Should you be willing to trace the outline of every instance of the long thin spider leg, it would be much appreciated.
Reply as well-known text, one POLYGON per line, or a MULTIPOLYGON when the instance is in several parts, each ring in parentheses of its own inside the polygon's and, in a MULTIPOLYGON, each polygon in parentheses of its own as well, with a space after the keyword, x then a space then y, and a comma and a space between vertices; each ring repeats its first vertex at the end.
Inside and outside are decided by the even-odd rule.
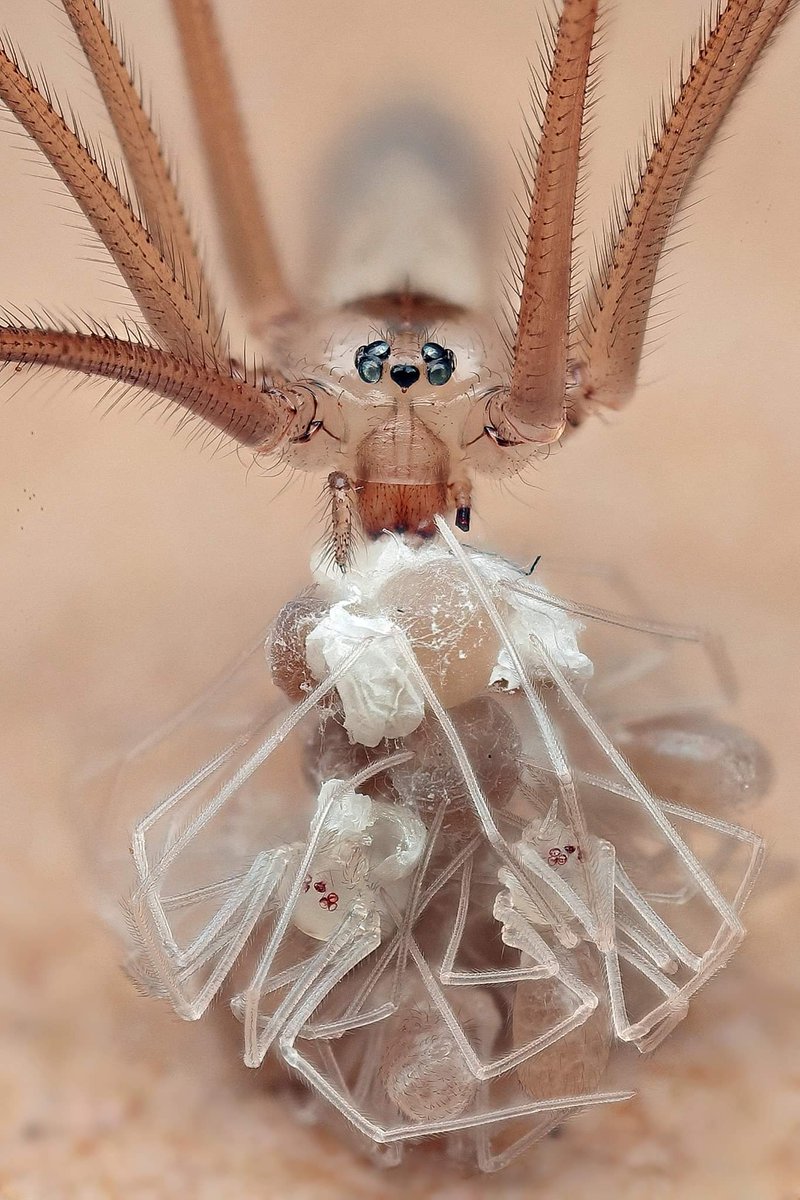
POLYGON ((574 355, 578 385, 569 422, 576 424, 597 404, 617 409, 629 399, 635 387, 653 289, 660 256, 682 196, 743 81, 772 34, 795 0, 730 0, 711 31, 700 39, 700 47, 676 97, 670 115, 663 115, 635 189, 624 209, 618 232, 607 249, 583 300, 574 355))
POLYGON ((108 336, 6 325, 0 327, 0 362, 57 367, 119 381, 123 385, 144 389, 181 407, 219 429, 238 442, 264 452, 275 449, 295 425, 303 427, 302 405, 305 398, 302 388, 293 389, 293 393, 243 379, 233 374, 225 374, 153 347, 108 336))
POLYGON ((61 0, 88 61, 119 139, 146 225, 207 328, 217 332, 220 324, 212 309, 210 293, 184 211, 152 125, 131 75, 121 46, 102 0, 61 0))
POLYGON ((230 74, 209 0, 170 0, 182 47, 183 59, 194 102, 194 109, 202 138, 228 263, 239 298, 246 312, 250 328, 256 333, 279 314, 291 308, 292 304, 262 205, 230 74))
POLYGON ((14 114, 52 165, 107 248, 152 330, 165 347, 180 356, 188 356, 210 365, 215 361, 214 340, 202 316, 156 245, 127 202, 80 139, 20 65, 13 51, 0 42, 0 98, 14 114))
POLYGON ((551 443, 559 437, 565 424, 565 398, 570 312, 572 243, 584 110, 597 14, 597 0, 565 0, 558 25, 537 154, 527 235, 510 388, 506 396, 500 393, 490 406, 490 418, 499 438, 505 442, 551 443))

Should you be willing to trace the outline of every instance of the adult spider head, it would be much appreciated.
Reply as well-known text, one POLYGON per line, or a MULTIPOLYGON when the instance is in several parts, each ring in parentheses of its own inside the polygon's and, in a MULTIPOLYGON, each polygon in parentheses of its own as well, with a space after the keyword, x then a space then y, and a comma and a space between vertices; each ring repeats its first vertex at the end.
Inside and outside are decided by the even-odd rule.
POLYGON ((458 527, 468 530, 472 470, 495 473, 519 469, 519 457, 487 433, 487 405, 502 382, 505 351, 493 322, 423 296, 389 295, 321 314, 297 324, 286 339, 284 373, 297 374, 302 369, 316 391, 317 407, 307 434, 287 447, 286 458, 296 467, 307 470, 329 469, 336 482, 336 501, 341 517, 342 475, 350 481, 350 504, 365 534, 376 537, 386 530, 425 537, 435 532, 434 516, 456 510, 458 527))
POLYGON ((264 352, 249 368, 229 352, 227 332, 150 121, 99 5, 89 0, 62 0, 89 62, 120 142, 138 204, 131 206, 77 130, 66 123, 11 47, 0 44, 0 97, 44 153, 116 263, 148 329, 143 339, 106 335, 92 324, 79 332, 11 319, 0 322, 0 362, 97 374, 165 401, 261 453, 280 451, 300 468, 329 470, 336 560, 346 565, 354 509, 368 535, 387 529, 422 535, 432 533, 434 516, 454 508, 459 527, 468 528, 471 473, 510 474, 597 409, 623 407, 635 390, 659 259, 684 193, 740 86, 795 0, 730 0, 702 29, 691 64, 655 123, 640 169, 615 205, 606 242, 592 275, 576 295, 573 235, 599 0, 562 0, 553 30, 554 44, 548 71, 535 90, 542 100, 537 147, 528 147, 530 211, 512 230, 509 280, 513 311, 505 343, 488 318, 410 291, 379 296, 323 314, 292 318, 299 310, 259 203, 256 184, 210 5, 192 0, 172 0, 217 200, 223 240, 243 311, 264 352))

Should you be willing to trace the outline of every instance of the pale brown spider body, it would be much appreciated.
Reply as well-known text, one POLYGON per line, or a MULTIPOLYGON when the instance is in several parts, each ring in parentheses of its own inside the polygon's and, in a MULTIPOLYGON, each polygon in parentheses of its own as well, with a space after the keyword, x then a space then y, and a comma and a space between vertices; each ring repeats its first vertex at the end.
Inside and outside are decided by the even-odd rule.
POLYGON ((520 467, 486 430, 486 405, 501 383, 505 349, 492 321, 428 297, 409 294, 374 298, 289 325, 283 350, 288 365, 300 355, 321 365, 310 374, 317 408, 308 437, 286 448, 285 459, 301 470, 333 469, 351 481, 351 502, 365 536, 378 536, 385 530, 415 536, 433 536, 435 516, 469 508, 473 472, 498 475, 520 467), (359 349, 384 338, 389 349, 377 382, 361 379, 355 361, 359 349), (422 347, 441 344, 453 356, 453 372, 443 383, 430 382, 422 347))
POLYGON ((331 311, 303 312, 285 282, 259 199, 241 122, 208 0, 172 0, 232 275, 261 353, 247 370, 229 349, 227 335, 161 150, 98 0, 62 0, 97 81, 121 144, 132 187, 129 199, 8 48, 0 57, 0 95, 46 156, 115 260, 146 324, 137 341, 97 333, 8 323, 0 331, 0 361, 59 367, 114 379, 178 405, 259 454, 276 453, 295 468, 328 474, 335 560, 346 568, 356 525, 369 538, 386 531, 429 537, 436 517, 455 511, 459 528, 468 529, 473 477, 514 474, 593 411, 623 406, 635 389, 659 258, 688 184, 744 79, 794 0, 732 0, 702 28, 693 61, 653 129, 640 169, 617 203, 607 243, 582 294, 573 293, 572 241, 587 103, 597 39, 598 0, 566 0, 552 32, 549 67, 533 90, 538 142, 528 148, 529 216, 514 231, 517 249, 511 265, 512 314, 504 330, 493 318, 411 290, 362 300, 331 311))

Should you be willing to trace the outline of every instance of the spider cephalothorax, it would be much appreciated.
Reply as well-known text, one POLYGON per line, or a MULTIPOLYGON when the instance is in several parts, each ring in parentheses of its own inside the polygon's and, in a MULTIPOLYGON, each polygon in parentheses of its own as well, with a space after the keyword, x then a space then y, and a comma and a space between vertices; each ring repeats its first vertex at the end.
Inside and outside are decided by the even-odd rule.
POLYGON ((410 296, 377 298, 333 312, 324 312, 286 328, 281 351, 288 365, 302 356, 313 367, 307 374, 317 402, 311 430, 286 451, 290 462, 301 470, 330 470, 328 483, 340 533, 357 519, 366 537, 387 531, 425 537, 434 533, 434 517, 458 510, 460 527, 468 529, 472 472, 477 468, 489 474, 518 469, 511 455, 502 451, 487 424, 487 405, 503 379, 504 347, 493 322, 423 297, 410 296), (377 328, 371 314, 376 307, 390 318, 377 328), (350 484, 343 495, 342 475, 350 484))
POLYGON ((347 566, 355 514, 368 536, 388 530, 427 536, 435 517, 455 510, 458 527, 468 528, 472 476, 514 473, 597 408, 622 406, 634 391, 659 258, 686 187, 746 75, 794 0, 732 0, 703 27, 693 62, 654 129, 638 175, 617 204, 609 238, 582 296, 572 295, 572 238, 599 0, 564 0, 554 29, 550 66, 539 82, 538 145, 530 147, 530 213, 519 232, 512 269, 513 309, 508 332, 501 336, 493 318, 408 289, 327 311, 304 313, 286 285, 260 205, 229 78, 208 0, 171 0, 209 162, 231 270, 262 354, 248 372, 228 350, 226 333, 153 130, 97 0, 62 0, 93 70, 118 134, 137 203, 132 205, 8 48, 0 57, 0 95, 48 158, 113 256, 148 326, 138 342, 88 330, 69 331, 8 321, 0 330, 0 361, 54 366, 109 377, 177 404, 259 453, 278 453, 291 465, 328 474, 336 561, 347 566))

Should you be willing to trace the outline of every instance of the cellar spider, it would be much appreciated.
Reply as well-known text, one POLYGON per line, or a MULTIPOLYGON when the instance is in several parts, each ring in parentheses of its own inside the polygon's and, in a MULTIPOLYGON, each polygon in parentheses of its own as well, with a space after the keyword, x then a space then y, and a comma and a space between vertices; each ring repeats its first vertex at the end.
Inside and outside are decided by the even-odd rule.
POLYGON ((514 227, 509 285, 513 310, 508 327, 409 289, 355 301, 334 312, 304 311, 290 292, 262 208, 212 10, 204 0, 173 0, 172 5, 207 158, 230 272, 252 333, 247 358, 231 350, 220 300, 209 284, 156 136, 101 9, 90 0, 63 0, 100 89, 125 156, 126 176, 99 161, 9 44, 0 63, 1 97, 54 167, 111 255, 144 318, 126 337, 93 327, 54 328, 44 319, 27 323, 8 315, 0 332, 0 360, 105 377, 179 407, 261 456, 276 455, 296 469, 328 473, 331 554, 346 569, 357 533, 373 538, 386 529, 421 539, 433 536, 435 516, 452 513, 460 530, 469 530, 474 476, 514 476, 581 425, 591 413, 620 409, 634 394, 659 259, 684 193, 739 87, 789 9, 792 0, 736 0, 707 23, 671 105, 654 119, 650 144, 614 212, 597 267, 580 293, 573 290, 572 246, 587 94, 593 73, 598 5, 590 0, 566 2, 553 29, 552 63, 533 92, 541 133, 523 163, 530 197, 529 213, 514 227), (319 363, 310 373, 296 364, 319 363))
MULTIPOLYGON (((99 8, 90 0, 63 0, 103 95, 122 147, 135 202, 130 204, 119 177, 105 171, 8 47, 0 75, 1 95, 60 175, 117 264, 145 322, 122 337, 100 327, 55 328, 8 318, 0 332, 0 357, 9 364, 62 368, 141 390, 218 430, 260 457, 274 455, 298 470, 327 473, 331 557, 342 573, 350 566, 356 537, 377 538, 386 530, 415 541, 448 536, 443 517, 469 530, 474 476, 513 477, 578 428, 591 413, 621 408, 634 392, 659 258, 684 192, 739 87, 792 2, 731 2, 702 33, 695 60, 676 89, 675 106, 655 127, 651 146, 614 222, 599 266, 582 294, 573 294, 571 252, 587 92, 596 40, 597 3, 566 0, 554 27, 552 69, 540 94, 541 137, 529 156, 530 210, 520 228, 510 287, 518 297, 509 327, 408 289, 365 298, 333 312, 300 310, 282 277, 277 250, 264 220, 210 9, 203 3, 172 0, 217 200, 232 280, 250 327, 249 354, 232 352, 218 297, 207 280, 155 137, 99 8)), ((647 902, 622 874, 616 884, 629 905, 626 952, 669 967, 673 944, 649 918, 647 902)), ((295 1041, 331 981, 332 945, 321 956, 315 991, 291 1008, 280 1036, 288 1059, 302 1069, 295 1041)), ((199 956, 222 950, 225 968, 232 948, 222 919, 205 933, 199 956)), ((234 936, 247 940, 262 894, 274 890, 279 873, 259 878, 252 905, 234 936)), ((225 971, 220 968, 196 1008, 186 1005, 190 1016, 199 1015, 225 971)), ((257 998, 251 1001, 250 1038, 260 1056, 257 998)), ((368 950, 356 947, 357 955, 336 964, 335 981, 368 950)), ((151 886, 139 899, 158 902, 146 864, 142 874, 151 886)), ((700 983, 720 961, 710 957, 696 976, 700 983)), ((620 1011, 616 1028, 627 1035, 633 1027, 620 1011)), ((666 988, 667 977, 648 967, 666 988)), ((667 1020, 684 1011, 676 1003, 667 1020)))

